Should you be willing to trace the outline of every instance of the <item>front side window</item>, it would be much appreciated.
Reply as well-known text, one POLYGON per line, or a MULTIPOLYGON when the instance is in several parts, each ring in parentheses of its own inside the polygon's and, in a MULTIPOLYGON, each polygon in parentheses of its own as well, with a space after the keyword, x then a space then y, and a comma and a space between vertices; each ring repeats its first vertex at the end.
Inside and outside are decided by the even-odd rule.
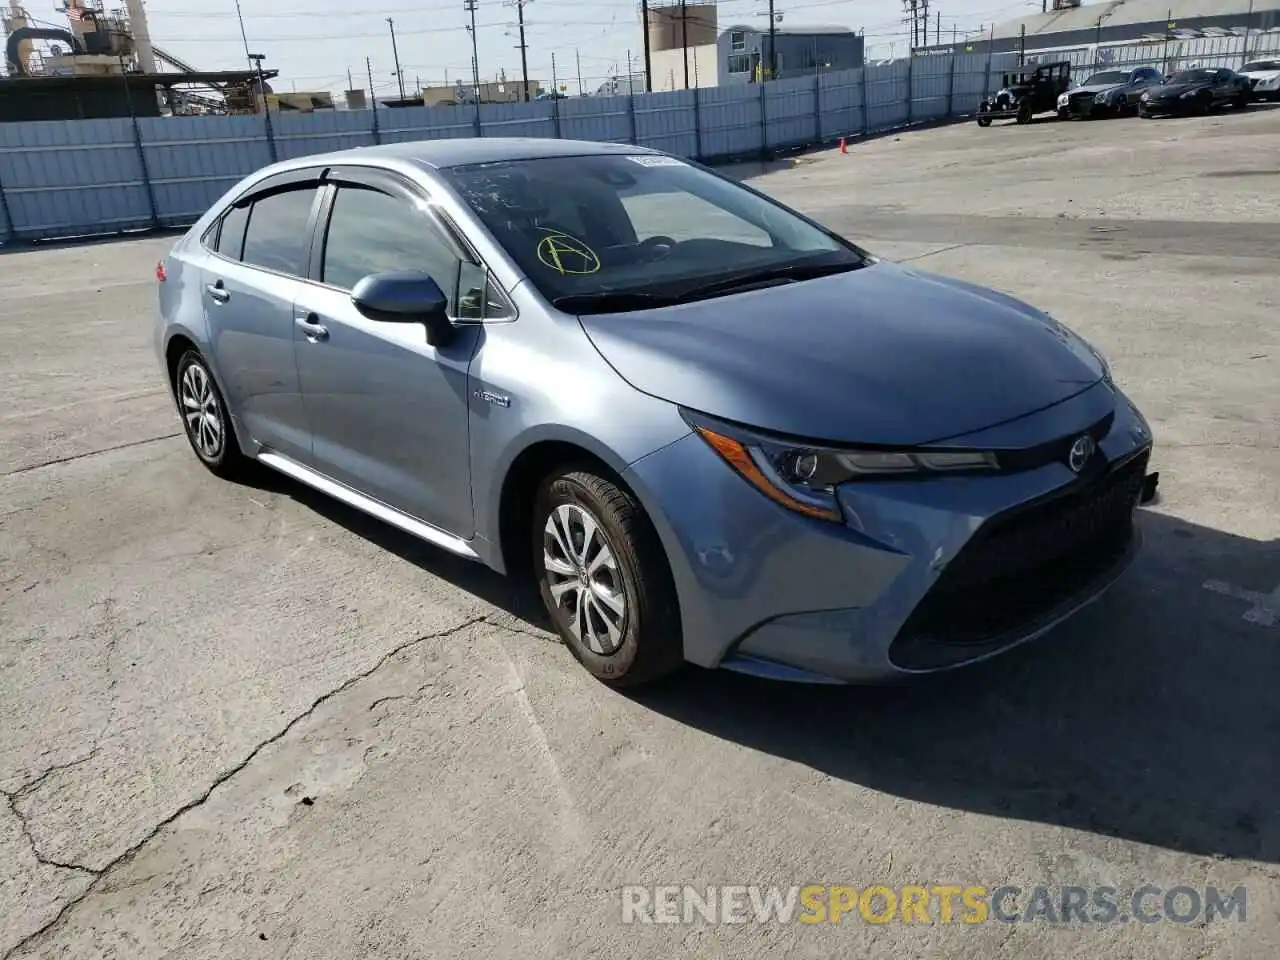
POLYGON ((428 217, 407 200, 372 189, 343 186, 337 190, 325 239, 321 279, 327 284, 349 290, 365 277, 377 273, 416 271, 431 275, 448 299, 451 311, 455 301, 458 259, 428 217))
POLYGON ((244 263, 296 277, 306 277, 310 236, 308 229, 316 189, 312 184, 303 188, 293 189, 267 195, 254 201, 249 212, 248 225, 244 237, 242 259, 244 263))
POLYGON ((661 155, 598 155, 517 160, 453 167, 441 173, 540 292, 550 301, 624 295, 661 299, 686 298, 729 279, 792 271, 795 275, 855 269, 868 261, 861 252, 751 190, 675 158, 661 155))

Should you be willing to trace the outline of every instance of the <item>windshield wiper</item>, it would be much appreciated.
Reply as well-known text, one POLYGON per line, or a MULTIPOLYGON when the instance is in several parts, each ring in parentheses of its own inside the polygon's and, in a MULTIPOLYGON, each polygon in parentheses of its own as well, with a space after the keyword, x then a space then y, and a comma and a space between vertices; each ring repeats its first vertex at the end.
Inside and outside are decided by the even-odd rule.
POLYGON ((678 301, 672 296, 642 292, 614 291, 596 293, 570 294, 554 298, 550 301, 557 308, 568 313, 597 313, 622 312, 668 306, 678 301))
POLYGON ((802 281, 855 270, 867 265, 867 261, 854 261, 833 264, 811 265, 794 264, 769 268, 763 268, 730 276, 708 283, 682 290, 672 298, 680 303, 712 297, 764 285, 802 281))

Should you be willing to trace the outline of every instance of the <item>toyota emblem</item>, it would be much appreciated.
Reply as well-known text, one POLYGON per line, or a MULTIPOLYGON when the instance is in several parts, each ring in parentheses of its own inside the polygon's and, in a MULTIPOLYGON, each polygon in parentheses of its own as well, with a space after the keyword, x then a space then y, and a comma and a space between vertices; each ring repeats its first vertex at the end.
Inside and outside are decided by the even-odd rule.
POLYGON ((1075 440, 1070 449, 1068 459, 1068 465, 1073 472, 1080 473, 1094 454, 1096 447, 1095 442, 1091 436, 1086 434, 1081 436, 1075 440))

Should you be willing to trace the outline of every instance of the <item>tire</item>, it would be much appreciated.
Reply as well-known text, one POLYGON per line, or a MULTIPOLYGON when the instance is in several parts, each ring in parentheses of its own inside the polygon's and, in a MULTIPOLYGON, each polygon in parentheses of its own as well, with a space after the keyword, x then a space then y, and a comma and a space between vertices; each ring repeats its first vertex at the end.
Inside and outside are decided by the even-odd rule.
POLYGON ((1025 105, 1020 108, 1016 116, 1016 123, 1022 125, 1030 123, 1032 119, 1032 114, 1029 105, 1025 105))
POLYGON ((643 509, 631 494, 589 467, 551 474, 542 484, 536 498, 532 533, 533 565, 542 600, 564 644, 592 676, 613 688, 634 687, 671 675, 683 665, 683 644, 674 582, 659 538, 643 509))
POLYGON ((1239 110, 1245 110, 1249 106, 1250 98, 1249 94, 1243 93, 1236 97, 1234 103, 1234 107, 1239 110))
POLYGON ((180 359, 175 370, 174 391, 178 411, 188 440, 193 451, 204 466, 220 478, 231 480, 241 479, 250 472, 254 462, 242 454, 225 401, 206 363, 196 350, 188 350, 180 359))
POLYGON ((976 123, 981 128, 985 128, 990 126, 992 121, 989 117, 978 117, 976 123))

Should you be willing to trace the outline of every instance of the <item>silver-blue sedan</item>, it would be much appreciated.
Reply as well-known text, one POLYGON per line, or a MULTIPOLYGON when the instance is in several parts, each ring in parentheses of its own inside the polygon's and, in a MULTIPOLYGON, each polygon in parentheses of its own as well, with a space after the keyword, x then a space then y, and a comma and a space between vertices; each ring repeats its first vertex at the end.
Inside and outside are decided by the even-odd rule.
POLYGON ((630 146, 537 139, 456 139, 363 149, 286 161, 245 178, 213 206, 158 265, 160 312, 155 342, 193 451, 213 473, 230 479, 263 464, 451 552, 536 581, 557 632, 586 669, 606 683, 627 686, 662 677, 686 662, 806 681, 877 681, 971 664, 1041 634, 1097 597, 1123 570, 1138 545, 1133 510, 1150 489, 1150 430, 1094 348, 1046 314, 1001 293, 886 262, 750 188, 671 155, 630 146))

